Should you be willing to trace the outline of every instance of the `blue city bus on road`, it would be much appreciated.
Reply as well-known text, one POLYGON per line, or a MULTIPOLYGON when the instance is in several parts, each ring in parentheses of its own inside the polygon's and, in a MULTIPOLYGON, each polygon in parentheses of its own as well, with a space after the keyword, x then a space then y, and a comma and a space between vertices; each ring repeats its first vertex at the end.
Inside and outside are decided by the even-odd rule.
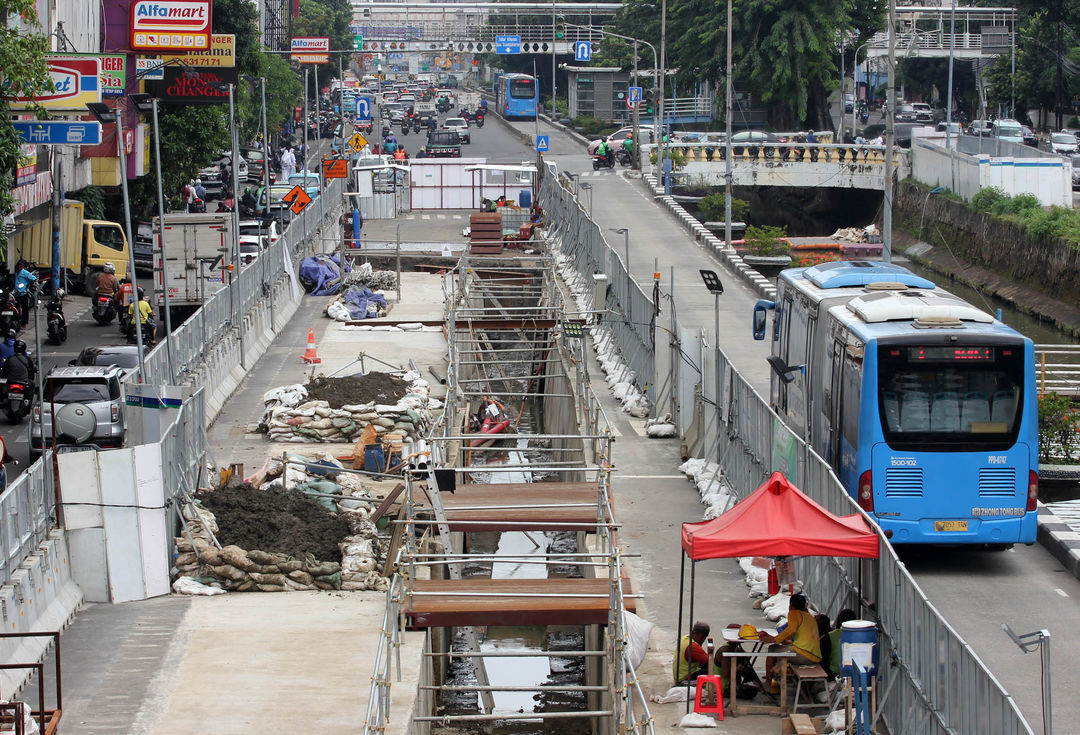
POLYGON ((983 311, 900 266, 876 262, 840 262, 780 272, 776 302, 758 301, 753 314, 754 339, 766 338, 767 311, 774 310, 771 356, 771 398, 775 411, 829 463, 855 501, 878 522, 894 544, 985 544, 997 549, 1035 541, 1038 474, 1038 412, 1033 341, 983 311))
POLYGON ((535 77, 525 74, 512 73, 497 75, 494 85, 496 103, 495 107, 497 112, 505 118, 510 119, 536 119, 539 97, 538 83, 535 77))

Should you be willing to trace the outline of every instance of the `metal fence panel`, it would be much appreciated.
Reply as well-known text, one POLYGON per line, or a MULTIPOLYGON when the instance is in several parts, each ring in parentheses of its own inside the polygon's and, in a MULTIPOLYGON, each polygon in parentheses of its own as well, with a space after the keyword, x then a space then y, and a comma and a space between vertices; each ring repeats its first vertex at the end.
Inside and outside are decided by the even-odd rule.
POLYGON ((55 491, 52 452, 47 450, 43 456, 29 467, 9 485, 0 497, 0 545, 4 551, 0 559, 0 584, 7 584, 24 559, 42 543, 56 520, 55 507, 55 491))

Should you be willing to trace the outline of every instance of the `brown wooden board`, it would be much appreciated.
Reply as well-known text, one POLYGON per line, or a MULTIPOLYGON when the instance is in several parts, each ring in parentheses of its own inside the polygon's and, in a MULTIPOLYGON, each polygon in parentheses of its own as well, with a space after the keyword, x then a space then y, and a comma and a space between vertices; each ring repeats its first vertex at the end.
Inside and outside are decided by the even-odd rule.
POLYGON ((465 532, 520 530, 585 530, 574 524, 591 524, 597 521, 598 489, 596 482, 546 482, 539 483, 473 484, 458 485, 454 494, 442 494, 441 498, 451 530, 465 532), (563 507, 532 508, 521 506, 571 504, 576 507, 563 507), (463 508, 505 506, 488 510, 467 510, 463 508), (490 521, 506 522, 504 527, 490 521), (490 523, 474 523, 478 521, 487 521, 490 523))
MULTIPOLYGON (((609 581, 606 577, 591 579, 497 579, 475 578, 460 580, 414 580, 413 591, 418 593, 429 592, 454 593, 438 596, 410 595, 406 612, 411 626, 416 628, 473 625, 562 625, 607 624, 609 612, 609 581), (567 596, 516 596, 515 593, 534 595, 541 593, 571 595, 567 596), (477 595, 472 593, 502 593, 498 596, 477 595), (593 595, 588 597, 572 595, 593 595)), ((634 599, 627 598, 624 603, 627 610, 633 612, 636 608, 634 599)), ((623 580, 624 595, 632 593, 629 581, 623 580)))

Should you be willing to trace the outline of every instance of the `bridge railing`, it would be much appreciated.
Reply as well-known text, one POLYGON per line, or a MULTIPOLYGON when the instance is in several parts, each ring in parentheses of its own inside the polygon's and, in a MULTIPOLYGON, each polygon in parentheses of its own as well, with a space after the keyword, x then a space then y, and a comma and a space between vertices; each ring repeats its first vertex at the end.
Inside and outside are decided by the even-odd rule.
MULTIPOLYGON (((884 166, 886 154, 885 146, 874 145, 783 143, 766 142, 753 144, 742 142, 731 145, 734 162, 811 163, 829 163, 884 166)), ((707 141, 701 142, 670 143, 669 150, 679 152, 686 157, 687 162, 703 162, 724 163, 725 147, 722 142, 707 141)), ((894 165, 901 166, 906 156, 902 150, 894 150, 894 165)), ((657 146, 647 145, 642 148, 649 153, 657 146)))

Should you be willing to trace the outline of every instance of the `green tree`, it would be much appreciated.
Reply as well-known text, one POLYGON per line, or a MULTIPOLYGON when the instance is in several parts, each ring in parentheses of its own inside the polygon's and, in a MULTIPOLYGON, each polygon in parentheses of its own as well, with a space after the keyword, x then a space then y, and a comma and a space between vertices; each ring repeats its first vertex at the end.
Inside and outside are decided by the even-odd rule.
MULTIPOLYGON (((352 6, 349 0, 300 0, 299 17, 294 20, 293 36, 306 36, 329 37, 331 50, 340 50, 353 48, 353 35, 349 27, 352 21, 352 6)), ((331 63, 319 66, 319 81, 321 85, 339 77, 338 70, 337 55, 331 53, 331 63)))
MULTIPOLYGON (((6 93, 18 97, 32 96, 53 88, 44 57, 48 50, 48 39, 40 30, 34 0, 0 0, 0 73, 6 93), (21 22, 13 21, 17 16, 21 22)), ((14 200, 10 192, 15 183, 14 174, 21 158, 21 143, 12 126, 9 104, 0 97, 0 215, 7 216, 14 211, 14 200)), ((0 243, 6 242, 6 237, 0 232, 0 243)))

